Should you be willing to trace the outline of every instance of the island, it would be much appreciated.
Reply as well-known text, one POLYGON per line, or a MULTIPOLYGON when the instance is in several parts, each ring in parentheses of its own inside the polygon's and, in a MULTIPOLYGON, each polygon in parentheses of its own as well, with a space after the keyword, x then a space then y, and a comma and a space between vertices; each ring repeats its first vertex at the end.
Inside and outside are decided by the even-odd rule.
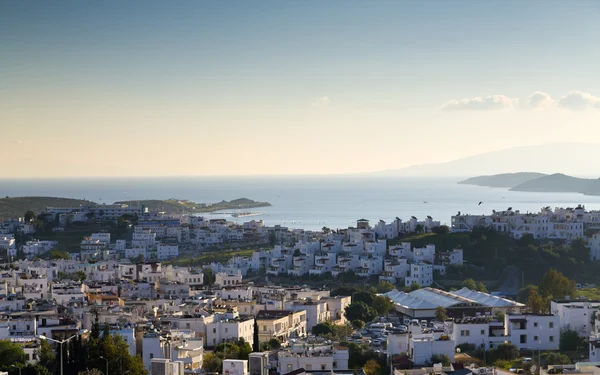
POLYGON ((502 174, 481 176, 473 177, 463 181, 460 181, 459 184, 472 185, 490 187, 511 188, 516 186, 541 177, 547 176, 546 174, 533 172, 521 172, 517 173, 508 173, 502 174))
POLYGON ((577 193, 588 195, 600 195, 600 179, 579 178, 558 173, 548 175, 540 173, 524 172, 519 173, 513 173, 473 177, 458 183, 460 184, 493 187, 498 187, 509 188, 510 191, 533 192, 577 193))

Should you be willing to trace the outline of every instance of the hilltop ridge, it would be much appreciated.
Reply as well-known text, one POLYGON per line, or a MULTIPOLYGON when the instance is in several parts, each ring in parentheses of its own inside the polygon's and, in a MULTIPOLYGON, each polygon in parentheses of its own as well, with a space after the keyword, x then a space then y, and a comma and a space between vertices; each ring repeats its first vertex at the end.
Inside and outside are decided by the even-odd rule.
POLYGON ((510 191, 535 192, 577 193, 588 195, 600 195, 600 179, 580 178, 567 175, 562 173, 546 174, 530 172, 520 172, 494 175, 473 177, 457 183, 461 184, 494 187, 502 187, 509 188, 510 191))

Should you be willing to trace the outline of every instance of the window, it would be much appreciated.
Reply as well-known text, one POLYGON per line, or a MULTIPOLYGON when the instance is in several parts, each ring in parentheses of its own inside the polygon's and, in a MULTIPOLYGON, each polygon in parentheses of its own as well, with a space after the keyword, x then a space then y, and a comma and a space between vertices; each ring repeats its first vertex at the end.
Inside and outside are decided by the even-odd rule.
POLYGON ((154 354, 152 353, 150 353, 150 359, 153 359, 154 358, 154 354))
POLYGON ((534 341, 538 341, 538 336, 534 336, 534 341))
POLYGON ((216 328, 213 328, 213 333, 216 333, 216 328))
POLYGON ((554 323, 552 322, 549 323, 549 328, 552 328, 550 329, 554 328, 554 323))
POLYGON ((550 342, 554 342, 554 336, 550 336, 549 339, 550 342))
POLYGON ((225 328, 225 333, 229 332, 228 331, 228 328, 225 328))
POLYGON ((520 343, 522 344, 526 344, 527 342, 527 335, 520 335, 520 343))
POLYGON ((534 327, 538 327, 538 322, 534 322, 533 326, 534 324, 534 327))
POLYGON ((481 335, 485 335, 485 330, 481 330, 481 335))
POLYGON ((326 365, 322 364, 321 366, 321 370, 326 370, 326 365))

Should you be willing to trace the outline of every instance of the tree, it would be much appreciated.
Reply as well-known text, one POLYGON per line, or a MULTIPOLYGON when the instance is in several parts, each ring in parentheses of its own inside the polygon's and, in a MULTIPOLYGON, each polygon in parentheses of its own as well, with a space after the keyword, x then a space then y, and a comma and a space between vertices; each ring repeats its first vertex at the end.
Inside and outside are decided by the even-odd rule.
POLYGON ((394 304, 390 299, 389 297, 385 296, 377 296, 377 295, 373 297, 372 304, 373 309, 380 315, 385 315, 389 312, 395 308, 394 304))
POLYGON ((76 281, 84 282, 87 278, 87 276, 85 272, 81 271, 76 271, 74 275, 76 279, 76 281))
POLYGON ((451 362, 449 357, 447 355, 443 354, 433 354, 430 360, 432 364, 442 363, 442 366, 450 366, 451 362))
POLYGON ((527 304, 529 310, 533 313, 543 313, 547 311, 547 304, 544 299, 539 293, 537 288, 532 288, 528 297, 527 304))
POLYGON ((39 348, 35 352, 39 363, 43 366, 48 367, 55 362, 56 356, 53 350, 51 345, 49 344, 47 340, 40 340, 40 344, 39 348))
POLYGON ((79 375, 103 375, 105 374, 101 371, 95 368, 91 369, 88 369, 83 371, 79 371, 78 374, 79 375))
POLYGON ((475 281, 471 278, 467 278, 469 279, 464 280, 462 284, 463 287, 475 291, 477 290, 477 285, 475 281))
POLYGON ((450 228, 446 225, 442 225, 440 226, 439 226, 432 228, 432 232, 439 235, 445 235, 450 233, 450 228))
POLYGON ((361 291, 354 293, 352 296, 352 302, 362 302, 369 306, 371 306, 373 302, 373 294, 365 291, 361 291))
POLYGON ((216 280, 216 277, 214 273, 211 268, 205 268, 203 269, 204 279, 204 284, 207 285, 213 285, 216 280))
POLYGON ((421 285, 415 282, 411 284, 409 288, 409 292, 410 290, 411 292, 416 290, 421 289, 421 285))
POLYGON ((63 251, 57 250, 51 250, 49 254, 51 260, 57 260, 59 259, 70 260, 71 258, 68 253, 63 251))
POLYGON ((495 315, 496 319, 501 322, 503 322, 505 319, 505 313, 501 311, 498 311, 495 315))
POLYGON ((477 282, 477 288, 476 290, 480 292, 487 293, 487 289, 485 285, 481 282, 477 282))
POLYGON ((369 322, 377 317, 377 312, 371 307, 367 305, 363 302, 354 302, 345 308, 345 315, 348 320, 352 321, 356 319, 361 320, 365 322, 369 322))
POLYGON ((214 352, 212 353, 205 353, 204 356, 203 361, 203 365, 204 369, 208 372, 213 372, 213 373, 217 372, 221 369, 222 365, 222 361, 216 356, 214 352))
POLYGON ((378 283, 377 288, 378 293, 386 293, 391 291, 395 289, 395 285, 387 281, 383 280, 378 283))
POLYGON ((357 288, 350 286, 340 286, 332 291, 331 294, 333 296, 351 296, 358 291, 357 288))
POLYGON ((519 350, 516 345, 507 343, 502 343, 497 346, 493 351, 495 358, 503 360, 513 360, 519 357, 519 350))
POLYGON ((27 211, 26 211, 24 215, 24 219, 25 223, 29 223, 33 221, 36 217, 35 213, 33 211, 29 210, 27 211))
POLYGON ((381 367, 377 361, 373 359, 369 359, 365 364, 363 368, 365 374, 370 375, 374 375, 378 374, 381 368, 381 367))
POLYGON ((260 351, 259 329, 259 328, 256 317, 255 316, 254 323, 253 342, 253 352, 257 352, 260 351))
POLYGON ((25 364, 25 354, 23 348, 19 344, 13 343, 9 340, 0 340, 0 356, 3 365, 8 366, 20 364, 25 364))
POLYGON ((331 232, 330 228, 329 228, 325 226, 322 228, 322 232, 327 235, 328 234, 331 232))
POLYGON ((274 337, 275 338, 271 338, 268 342, 268 344, 270 348, 276 350, 280 348, 281 348, 281 343, 279 339, 274 337))
POLYGON ((569 357, 565 354, 555 352, 551 352, 547 354, 546 358, 546 362, 549 364, 563 365, 567 364, 571 364, 571 361, 569 357))
POLYGON ((576 351, 582 346, 583 342, 582 338, 580 338, 578 334, 575 330, 569 329, 565 329, 561 331, 560 337, 559 346, 560 351, 576 351))
POLYGON ((312 333, 317 336, 323 336, 329 334, 333 332, 332 323, 330 322, 323 322, 317 324, 312 327, 312 333))
POLYGON ((360 329, 364 328, 365 324, 362 320, 358 319, 356 319, 351 321, 351 324, 354 329, 360 329))
POLYGON ((435 310, 435 317, 437 321, 444 322, 447 318, 447 314, 446 309, 442 306, 438 306, 435 310))
POLYGON ((423 233, 424 232, 424 228, 422 224, 417 224, 415 228, 415 232, 419 234, 423 233))
POLYGON ((542 296, 553 299, 562 299, 568 296, 575 296, 576 292, 576 285, 574 281, 569 279, 555 269, 553 268, 545 273, 541 280, 540 291, 542 296))

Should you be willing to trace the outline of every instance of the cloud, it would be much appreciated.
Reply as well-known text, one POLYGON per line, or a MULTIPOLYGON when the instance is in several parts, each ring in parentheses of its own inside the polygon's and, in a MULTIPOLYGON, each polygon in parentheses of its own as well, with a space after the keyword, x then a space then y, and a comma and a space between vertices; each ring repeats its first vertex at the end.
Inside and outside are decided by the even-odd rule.
POLYGON ((324 107, 329 106, 331 102, 329 98, 326 95, 315 100, 312 104, 313 107, 324 107))
POLYGON ((600 109, 600 98, 594 96, 589 93, 585 93, 580 91, 571 91, 561 98, 559 99, 558 103, 560 107, 573 110, 582 110, 590 108, 595 108, 600 109))
POLYGON ((528 108, 532 109, 545 108, 549 108, 553 107, 557 104, 550 95, 541 91, 537 91, 525 100, 520 102, 520 108, 528 108))
POLYGON ((448 101, 441 106, 441 110, 447 111, 460 110, 494 110, 514 108, 517 102, 515 100, 503 95, 492 95, 492 96, 468 98, 448 101))
POLYGON ((571 91, 558 100, 553 99, 549 94, 541 91, 537 91, 530 96, 524 99, 512 98, 502 95, 495 95, 483 97, 466 98, 455 100, 451 100, 443 104, 440 109, 445 111, 464 110, 490 110, 513 109, 520 109, 524 110, 531 109, 537 109, 560 108, 572 110, 582 110, 591 108, 600 109, 600 97, 596 97, 591 94, 579 91, 571 91))

